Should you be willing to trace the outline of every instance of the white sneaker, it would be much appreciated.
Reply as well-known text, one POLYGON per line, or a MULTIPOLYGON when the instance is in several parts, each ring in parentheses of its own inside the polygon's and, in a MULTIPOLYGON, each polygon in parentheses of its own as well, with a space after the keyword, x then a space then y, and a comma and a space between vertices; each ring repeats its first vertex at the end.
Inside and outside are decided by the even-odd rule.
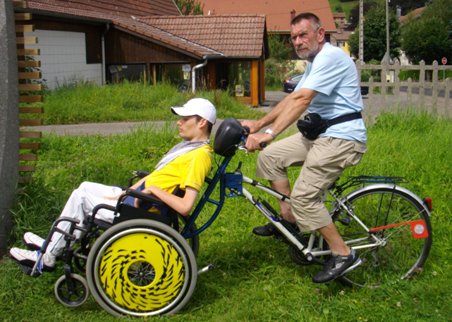
MULTIPOLYGON (((16 247, 10 248, 10 255, 12 259, 25 266, 32 267, 34 266, 40 254, 40 251, 32 251, 21 249, 16 247)), ((55 262, 57 258, 49 253, 45 253, 41 258, 38 267, 38 271, 53 271, 55 267, 55 262)))
POLYGON ((39 236, 31 232, 26 232, 23 237, 23 240, 25 244, 29 249, 34 250, 40 250, 45 240, 39 236))

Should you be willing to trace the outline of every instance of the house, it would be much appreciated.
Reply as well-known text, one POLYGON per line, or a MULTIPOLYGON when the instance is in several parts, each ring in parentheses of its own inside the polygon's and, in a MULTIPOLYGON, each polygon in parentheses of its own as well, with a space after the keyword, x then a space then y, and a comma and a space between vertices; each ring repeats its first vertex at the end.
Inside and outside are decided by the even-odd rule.
MULTIPOLYGON (((302 12, 311 12, 315 14, 319 17, 326 32, 326 38, 329 42, 332 34, 336 32, 336 27, 330 5, 328 0, 268 0, 264 1, 258 0, 248 0, 244 1, 240 0, 221 1, 215 0, 197 0, 202 6, 204 15, 208 16, 217 15, 244 14, 258 14, 265 15, 267 22, 267 30, 270 35, 278 35, 284 43, 290 43, 290 21, 296 15, 302 12)), ((291 59, 295 60, 298 70, 304 70, 305 62, 300 60, 293 49, 291 59)))
POLYGON ((264 100, 264 62, 268 55, 265 17, 260 15, 233 15, 218 17, 182 16, 172 0, 149 1, 145 0, 28 0, 24 8, 16 8, 16 12, 28 12, 33 14, 34 36, 38 36, 39 44, 26 46, 40 48, 41 70, 47 86, 52 89, 71 82, 88 81, 103 84, 124 79, 140 79, 152 83, 164 81, 180 84, 195 89, 200 86, 210 89, 220 88, 227 89, 241 98, 245 103, 255 106, 264 100))
POLYGON ((347 21, 345 13, 341 12, 333 13, 334 21, 337 28, 335 32, 331 34, 330 42, 334 45, 341 48, 351 57, 351 52, 350 47, 348 41, 352 32, 349 28, 349 24, 347 21))
POLYGON ((328 0, 268 0, 264 1, 258 0, 249 0, 245 1, 239 0, 224 1, 212 0, 199 0, 198 2, 202 4, 204 15, 249 14, 259 14, 266 15, 268 32, 270 34, 290 35, 290 20, 297 14, 303 12, 311 12, 317 15, 320 19, 328 35, 336 31, 336 27, 334 21, 332 12, 328 0))

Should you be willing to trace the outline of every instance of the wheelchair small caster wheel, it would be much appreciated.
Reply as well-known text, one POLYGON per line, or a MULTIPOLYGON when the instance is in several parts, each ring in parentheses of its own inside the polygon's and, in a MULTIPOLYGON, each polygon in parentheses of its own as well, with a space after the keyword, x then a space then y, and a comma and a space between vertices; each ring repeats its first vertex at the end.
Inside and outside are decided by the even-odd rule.
POLYGON ((89 288, 87 282, 85 278, 77 274, 72 274, 69 281, 64 274, 56 281, 54 289, 55 295, 58 301, 67 307, 77 307, 81 305, 88 299, 89 293, 89 288))

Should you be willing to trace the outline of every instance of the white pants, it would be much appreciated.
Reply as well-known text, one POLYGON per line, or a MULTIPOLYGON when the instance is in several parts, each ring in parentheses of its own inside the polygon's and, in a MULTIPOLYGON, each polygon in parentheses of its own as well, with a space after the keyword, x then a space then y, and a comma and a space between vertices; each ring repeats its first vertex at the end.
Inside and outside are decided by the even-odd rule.
MULTIPOLYGON (((65 217, 79 220, 79 224, 76 226, 84 227, 84 221, 88 215, 91 216, 93 208, 100 204, 107 204, 112 206, 116 206, 117 200, 106 199, 105 197, 112 197, 120 195, 122 191, 122 189, 118 187, 105 185, 91 182, 83 182, 77 189, 73 191, 64 208, 59 218, 65 217)), ((47 249, 52 255, 57 256, 61 255, 65 246, 66 242, 63 234, 56 232, 53 235, 47 249)), ((112 223, 114 218, 114 212, 106 209, 100 209, 96 214, 96 219, 99 219, 112 223)), ((63 231, 69 232, 71 223, 67 221, 62 221, 56 226, 63 231)), ((77 239, 80 237, 82 231, 76 230, 74 232, 77 239)))

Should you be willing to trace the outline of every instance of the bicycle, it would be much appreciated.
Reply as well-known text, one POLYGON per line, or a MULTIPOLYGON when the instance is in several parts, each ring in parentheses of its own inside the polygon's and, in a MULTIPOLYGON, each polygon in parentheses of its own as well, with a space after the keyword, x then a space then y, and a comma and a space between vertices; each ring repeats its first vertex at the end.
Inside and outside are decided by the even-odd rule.
MULTIPOLYGON (((207 186, 190 216, 184 218, 183 226, 176 228, 160 221, 150 218, 149 213, 129 218, 119 210, 107 205, 104 206, 118 214, 119 222, 105 229, 101 234, 86 232, 85 236, 95 235, 95 241, 82 239, 82 254, 72 250, 70 235, 67 244, 69 257, 65 264, 65 274, 54 287, 58 300, 68 306, 74 307, 83 304, 90 291, 100 306, 113 315, 151 316, 176 313, 186 305, 194 291, 198 274, 212 270, 213 264, 208 265, 198 270, 196 256, 199 245, 199 235, 211 225, 220 213, 227 197, 242 197, 256 207, 263 216, 276 227, 289 245, 290 255, 295 262, 302 265, 321 263, 332 254, 322 237, 317 232, 301 233, 285 222, 263 197, 255 197, 245 186, 253 186, 270 197, 290 203, 290 198, 243 174, 239 166, 232 172, 225 172, 237 150, 244 150, 247 132, 236 119, 225 119, 215 134, 214 152, 223 158, 213 176, 207 180, 207 186), (195 222, 207 204, 213 205, 213 211, 203 225, 198 228, 195 222), (78 258, 82 260, 85 271, 86 279, 79 275, 72 274, 72 261, 78 258)), ((420 272, 428 256, 432 242, 432 228, 430 223, 431 199, 422 199, 412 192, 398 185, 404 179, 399 177, 360 176, 353 177, 341 184, 336 182, 325 194, 325 201, 330 205, 332 218, 347 244, 358 251, 364 264, 337 279, 341 282, 362 287, 378 287, 384 283, 407 279, 420 272)), ((136 192, 127 190, 126 194, 148 201, 149 196, 136 192)), ((100 209, 104 205, 99 205, 95 208, 100 209)))

